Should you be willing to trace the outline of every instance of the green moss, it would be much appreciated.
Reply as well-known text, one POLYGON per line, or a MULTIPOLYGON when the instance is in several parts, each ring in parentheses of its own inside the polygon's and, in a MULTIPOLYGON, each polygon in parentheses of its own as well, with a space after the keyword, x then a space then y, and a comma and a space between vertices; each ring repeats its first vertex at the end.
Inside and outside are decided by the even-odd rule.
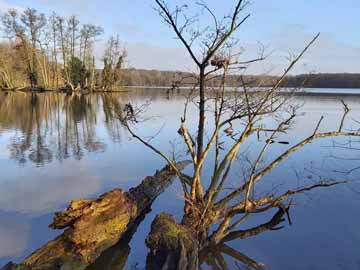
POLYGON ((192 246, 193 242, 191 235, 188 230, 181 225, 177 224, 174 218, 170 215, 164 213, 157 216, 153 222, 151 228, 151 232, 146 240, 147 246, 151 249, 158 249, 162 248, 176 250, 179 246, 179 239, 182 239, 186 246, 192 246))

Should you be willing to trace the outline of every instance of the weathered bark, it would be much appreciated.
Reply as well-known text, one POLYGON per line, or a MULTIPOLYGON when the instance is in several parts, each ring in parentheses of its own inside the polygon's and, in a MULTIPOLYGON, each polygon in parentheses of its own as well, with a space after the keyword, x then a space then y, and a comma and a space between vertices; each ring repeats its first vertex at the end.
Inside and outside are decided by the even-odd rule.
MULTIPOLYGON (((116 189, 106 193, 95 199, 85 199, 73 201, 66 210, 55 214, 54 221, 50 226, 55 229, 66 229, 63 233, 55 239, 49 242, 35 252, 21 263, 19 267, 30 270, 64 270, 68 269, 77 270, 85 269, 89 265, 95 261, 104 251, 113 246, 132 228, 138 219, 151 205, 154 199, 162 193, 165 188, 169 186, 176 175, 173 170, 167 166, 160 171, 157 171, 154 176, 149 176, 144 179, 140 185, 125 192, 120 189, 116 189)), ((190 163, 185 161, 177 164, 178 169, 181 170, 190 163)))
POLYGON ((92 264, 88 266, 85 270, 121 270, 125 269, 128 257, 130 254, 131 249, 129 244, 133 236, 144 219, 147 214, 151 212, 151 208, 147 208, 144 212, 135 222, 127 232, 122 236, 120 241, 117 244, 103 252, 99 258, 92 264))
POLYGON ((177 224, 172 216, 165 214, 161 214, 156 217, 151 226, 151 231, 146 241, 146 243, 150 251, 147 258, 146 269, 151 270, 165 269, 168 270, 194 270, 199 269, 199 251, 198 242, 196 238, 196 234, 183 225, 177 224))

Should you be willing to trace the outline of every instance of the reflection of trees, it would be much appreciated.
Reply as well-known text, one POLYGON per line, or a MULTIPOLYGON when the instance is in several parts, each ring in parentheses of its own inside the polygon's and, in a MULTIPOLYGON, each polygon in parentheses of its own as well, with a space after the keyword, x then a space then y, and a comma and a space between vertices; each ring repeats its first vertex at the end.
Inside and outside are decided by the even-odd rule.
MULTIPOLYGON (((55 159, 61 161, 70 157, 81 159, 88 152, 100 152, 105 150, 105 143, 96 135, 96 129, 99 122, 99 115, 103 115, 103 123, 110 138, 115 142, 120 142, 123 135, 123 127, 118 119, 122 111, 122 104, 129 100, 143 100, 147 90, 134 90, 129 94, 123 93, 120 98, 119 94, 113 93, 84 95, 80 94, 67 95, 60 93, 42 93, 34 94, 19 92, 0 93, 0 128, 6 130, 12 130, 16 133, 12 137, 9 145, 10 157, 22 164, 30 161, 41 166, 55 159)), ((168 93, 164 90, 151 92, 151 100, 163 100, 169 97, 168 93)), ((171 96, 175 98, 183 98, 179 96, 171 96)))
POLYGON ((64 101, 62 105, 63 110, 62 115, 65 119, 64 123, 58 121, 59 126, 58 131, 62 132, 58 138, 58 150, 59 148, 60 159, 66 158, 72 155, 77 159, 81 159, 84 155, 84 149, 90 152, 98 151, 102 151, 105 149, 105 145, 96 138, 95 127, 96 129, 96 120, 97 106, 96 96, 86 95, 73 95, 69 96, 64 96, 64 101), (64 129, 60 129, 62 125, 64 129), (65 138, 62 141, 61 138, 65 138))
POLYGON ((103 94, 101 95, 103 107, 105 118, 105 124, 108 132, 113 141, 120 142, 120 140, 122 136, 121 134, 123 130, 123 127, 118 119, 120 114, 122 113, 122 106, 120 103, 118 98, 116 98, 116 95, 109 93, 111 94, 103 94))
POLYGON ((4 129, 14 130, 15 133, 11 140, 9 147, 12 159, 16 160, 20 163, 24 163, 30 161, 38 165, 43 165, 51 161, 55 158, 60 161, 72 156, 77 159, 81 159, 85 154, 85 152, 99 152, 104 151, 106 146, 97 136, 96 131, 99 106, 103 104, 103 108, 105 115, 105 124, 109 134, 114 140, 119 141, 121 136, 121 127, 117 120, 116 113, 122 109, 117 95, 86 95, 76 94, 68 95, 57 93, 47 93, 34 95, 22 93, 9 93, 5 95, 0 95, 0 127, 4 129))

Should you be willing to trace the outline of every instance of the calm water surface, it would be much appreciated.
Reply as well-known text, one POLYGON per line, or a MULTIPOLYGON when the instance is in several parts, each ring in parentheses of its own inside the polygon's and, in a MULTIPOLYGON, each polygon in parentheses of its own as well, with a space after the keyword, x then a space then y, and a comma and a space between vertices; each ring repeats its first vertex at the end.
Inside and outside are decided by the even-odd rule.
MULTIPOLYGON (((50 230, 47 226, 51 223, 53 212, 64 208, 73 199, 96 196, 111 189, 119 187, 126 190, 140 183, 143 177, 151 175, 165 163, 154 154, 136 141, 131 139, 116 118, 116 112, 121 110, 123 104, 130 102, 135 105, 151 102, 144 117, 153 117, 137 126, 137 132, 145 136, 157 135, 153 142, 166 152, 181 141, 177 133, 184 102, 183 96, 153 89, 146 91, 131 90, 132 93, 80 95, 67 96, 62 94, 40 94, 35 98, 23 93, 0 94, 0 266, 11 260, 19 261, 61 232, 50 230)), ((282 269, 360 269, 360 184, 360 170, 355 169, 359 165, 360 144, 353 138, 352 150, 331 146, 345 144, 350 138, 338 138, 321 140, 301 150, 269 175, 263 188, 271 188, 279 184, 284 188, 320 179, 319 177, 336 178, 351 180, 351 184, 332 189, 313 192, 306 196, 297 196, 292 212, 293 225, 279 231, 265 233, 255 238, 229 243, 232 247, 275 270, 282 269)), ((356 127, 355 119, 360 120, 360 96, 323 95, 296 96, 292 102, 303 105, 295 127, 283 138, 292 144, 311 134, 319 118, 324 114, 325 118, 321 130, 337 129, 342 115, 341 98, 352 107, 346 128, 356 127)), ((144 268, 147 251, 144 240, 150 229, 151 222, 158 213, 167 212, 181 218, 183 208, 179 183, 175 183, 155 201, 152 208, 126 245, 127 262, 125 269, 144 268)), ((254 140, 244 147, 243 153, 251 157, 260 143, 254 140)), ((280 153, 289 146, 275 144, 270 154, 280 153)), ((233 179, 240 178, 240 173, 233 172, 233 179)), ((266 221, 266 217, 261 217, 253 223, 266 221)), ((195 122, 189 124, 190 128, 197 126, 195 122)), ((193 107, 189 113, 196 115, 193 107)), ((209 166, 204 175, 211 171, 209 166)), ((117 253, 109 253, 113 258, 117 253)), ((234 265, 228 257, 229 265, 234 265)))

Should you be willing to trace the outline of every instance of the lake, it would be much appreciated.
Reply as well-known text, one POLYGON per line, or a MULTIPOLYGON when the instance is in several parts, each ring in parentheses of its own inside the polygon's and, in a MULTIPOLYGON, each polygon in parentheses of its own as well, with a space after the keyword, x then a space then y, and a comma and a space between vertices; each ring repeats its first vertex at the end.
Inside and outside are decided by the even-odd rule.
MULTIPOLYGON (((136 131, 145 137, 154 136, 153 143, 166 152, 170 152, 173 146, 179 145, 180 139, 177 133, 185 99, 181 93, 168 93, 159 89, 143 90, 132 89, 128 92, 84 95, 67 95, 59 93, 39 93, 36 98, 23 92, 0 94, 0 266, 11 260, 18 262, 61 232, 48 229, 53 213, 66 207, 72 199, 94 197, 113 188, 121 188, 126 190, 139 184, 145 176, 151 175, 166 164, 159 157, 130 136, 121 125, 116 113, 128 102, 134 105, 149 104, 144 114, 145 121, 137 125, 136 131)), ((292 226, 286 225, 281 231, 268 232, 253 238, 230 242, 231 246, 257 261, 265 264, 267 269, 329 270, 334 269, 360 269, 360 182, 360 161, 360 139, 353 138, 350 146, 348 138, 322 139, 302 149, 268 175, 265 189, 281 184, 285 189, 291 186, 324 178, 350 180, 348 184, 329 189, 316 190, 306 195, 296 196, 292 210, 292 226)), ((311 134, 321 116, 325 117, 320 130, 337 130, 343 111, 341 100, 348 104, 351 110, 345 127, 350 129, 356 126, 355 120, 360 120, 360 96, 349 90, 341 96, 342 89, 327 91, 312 89, 310 95, 304 94, 293 97, 291 102, 301 105, 299 116, 294 127, 281 138, 293 144, 311 134)), ((180 183, 176 181, 153 203, 152 208, 129 241, 126 269, 144 269, 147 251, 144 241, 150 229, 151 222, 158 213, 167 212, 181 219, 183 208, 180 183)), ((251 156, 258 143, 254 140, 244 147, 243 154, 251 156)), ((270 152, 271 156, 283 151, 289 146, 276 144, 270 152)), ((205 176, 212 170, 209 163, 205 168, 205 176)), ((190 129, 196 127, 196 120, 188 124, 190 129)), ((188 113, 196 118, 193 106, 188 113)), ((233 172, 233 177, 237 177, 237 172, 233 172)), ((234 265, 228 257, 229 265, 234 265)))

